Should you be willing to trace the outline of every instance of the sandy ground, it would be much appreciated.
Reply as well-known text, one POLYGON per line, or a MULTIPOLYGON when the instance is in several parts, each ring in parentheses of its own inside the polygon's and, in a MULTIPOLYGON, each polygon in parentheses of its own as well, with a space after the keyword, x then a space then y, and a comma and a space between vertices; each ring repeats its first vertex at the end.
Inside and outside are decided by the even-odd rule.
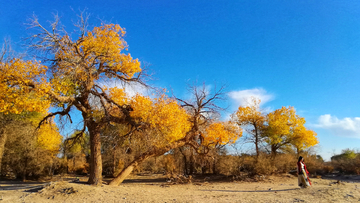
POLYGON ((211 177, 202 180, 198 179, 191 183, 185 184, 175 184, 166 182, 163 176, 157 175, 150 176, 133 176, 121 185, 116 187, 105 185, 98 187, 91 186, 84 184, 85 178, 80 178, 81 183, 70 183, 66 181, 60 181, 48 183, 42 190, 40 186, 44 183, 32 183, 25 189, 20 186, 10 182, 0 182, 0 192, 1 202, 32 202, 36 203, 49 202, 147 202, 223 202, 360 202, 360 176, 342 177, 326 177, 316 179, 312 179, 313 186, 306 189, 300 189, 297 185, 297 178, 290 175, 286 175, 266 177, 265 180, 257 182, 237 181, 229 181, 225 182, 217 181, 213 181, 211 177), (335 180, 340 178, 343 180, 339 182, 335 180))

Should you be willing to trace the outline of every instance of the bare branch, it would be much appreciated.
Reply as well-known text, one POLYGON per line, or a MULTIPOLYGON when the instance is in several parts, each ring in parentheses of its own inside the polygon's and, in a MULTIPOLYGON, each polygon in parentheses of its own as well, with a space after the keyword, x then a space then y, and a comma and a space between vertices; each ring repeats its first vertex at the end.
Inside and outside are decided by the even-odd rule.
POLYGON ((81 131, 77 132, 75 136, 70 138, 67 138, 65 141, 65 145, 68 145, 69 142, 72 141, 70 145, 69 144, 68 148, 72 148, 77 141, 84 135, 86 128, 86 124, 84 121, 83 129, 81 131))
POLYGON ((63 116, 67 115, 69 120, 70 120, 70 123, 72 123, 72 121, 71 117, 69 113, 72 106, 72 104, 68 104, 67 108, 66 108, 62 111, 54 112, 49 114, 42 119, 39 124, 37 128, 38 130, 42 124, 48 119, 57 115, 59 115, 63 116))
POLYGON ((86 32, 87 32, 88 22, 90 15, 89 13, 86 13, 86 9, 85 9, 81 11, 80 10, 80 14, 76 16, 78 16, 78 22, 74 23, 75 26, 79 28, 80 32, 80 37, 82 38, 84 37, 86 32))
POLYGON ((14 52, 13 51, 11 47, 10 39, 5 38, 0 53, 0 62, 6 61, 10 58, 11 58, 14 52))

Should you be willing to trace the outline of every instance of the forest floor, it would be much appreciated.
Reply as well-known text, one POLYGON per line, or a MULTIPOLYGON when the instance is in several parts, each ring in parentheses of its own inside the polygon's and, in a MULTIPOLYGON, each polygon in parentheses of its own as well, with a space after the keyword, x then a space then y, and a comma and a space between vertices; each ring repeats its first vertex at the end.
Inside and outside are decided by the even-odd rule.
MULTIPOLYGON (((247 179, 240 181, 229 178, 217 176, 198 176, 194 178, 191 183, 183 183, 167 182, 166 176, 155 174, 149 175, 133 175, 118 187, 104 185, 96 187, 85 184, 87 179, 86 177, 79 177, 80 181, 76 183, 71 183, 74 177, 63 178, 53 182, 30 182, 8 181, 0 181, 0 202, 32 202, 36 203, 51 202, 139 202, 204 202, 208 203, 213 202, 360 202, 360 176, 326 176, 311 179, 313 186, 305 189, 300 189, 297 185, 297 177, 289 174, 285 174, 265 177, 261 177, 262 181, 256 181, 252 179, 247 179)), ((109 180, 105 179, 104 183, 109 180)))

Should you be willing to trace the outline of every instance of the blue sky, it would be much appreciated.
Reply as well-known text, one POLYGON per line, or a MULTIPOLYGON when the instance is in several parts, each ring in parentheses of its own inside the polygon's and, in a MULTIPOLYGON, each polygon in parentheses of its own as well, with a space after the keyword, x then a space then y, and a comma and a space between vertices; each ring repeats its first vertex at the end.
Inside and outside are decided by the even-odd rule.
POLYGON ((334 152, 338 153, 344 148, 357 149, 360 143, 360 110, 359 106, 360 96, 359 92, 360 86, 360 1, 293 1, 289 0, 279 1, 254 1, 248 0, 240 1, 189 1, 185 0, 157 1, 134 0, 124 1, 52 1, 32 1, 19 0, 3 2, 0 12, 0 39, 10 37, 14 48, 19 51, 22 43, 21 38, 28 36, 26 21, 34 14, 38 16, 40 22, 46 25, 48 20, 52 20, 52 13, 59 13, 62 22, 71 32, 72 24, 80 10, 86 9, 91 15, 91 26, 98 26, 102 21, 120 24, 127 32, 125 40, 129 43, 129 52, 144 63, 151 64, 150 68, 154 75, 153 85, 173 90, 174 94, 180 97, 185 97, 187 84, 197 81, 209 85, 226 85, 229 93, 228 108, 223 117, 234 112, 239 105, 243 103, 245 97, 256 96, 263 100, 262 108, 276 109, 286 106, 294 106, 298 114, 307 120, 307 126, 317 132, 320 145, 317 149, 319 154, 328 159, 334 152))

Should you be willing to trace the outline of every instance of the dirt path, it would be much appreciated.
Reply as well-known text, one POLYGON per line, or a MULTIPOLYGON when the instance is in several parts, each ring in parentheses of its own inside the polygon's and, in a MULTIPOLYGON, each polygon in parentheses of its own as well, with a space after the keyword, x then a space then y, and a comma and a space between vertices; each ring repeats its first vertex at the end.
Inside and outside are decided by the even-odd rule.
POLYGON ((328 179, 312 179, 313 187, 305 189, 300 189, 297 186, 297 178, 292 176, 272 176, 264 181, 258 182, 212 182, 210 179, 209 182, 198 182, 187 184, 176 184, 174 185, 156 177, 149 178, 139 177, 133 177, 133 181, 129 181, 117 187, 113 187, 105 185, 101 187, 95 187, 84 184, 78 183, 59 182, 51 184, 38 192, 31 192, 24 190, 0 191, 3 200, 0 202, 107 202, 207 202, 205 203, 214 202, 356 202, 360 201, 360 182, 356 182, 357 180, 348 179, 348 182, 338 182, 328 179))

